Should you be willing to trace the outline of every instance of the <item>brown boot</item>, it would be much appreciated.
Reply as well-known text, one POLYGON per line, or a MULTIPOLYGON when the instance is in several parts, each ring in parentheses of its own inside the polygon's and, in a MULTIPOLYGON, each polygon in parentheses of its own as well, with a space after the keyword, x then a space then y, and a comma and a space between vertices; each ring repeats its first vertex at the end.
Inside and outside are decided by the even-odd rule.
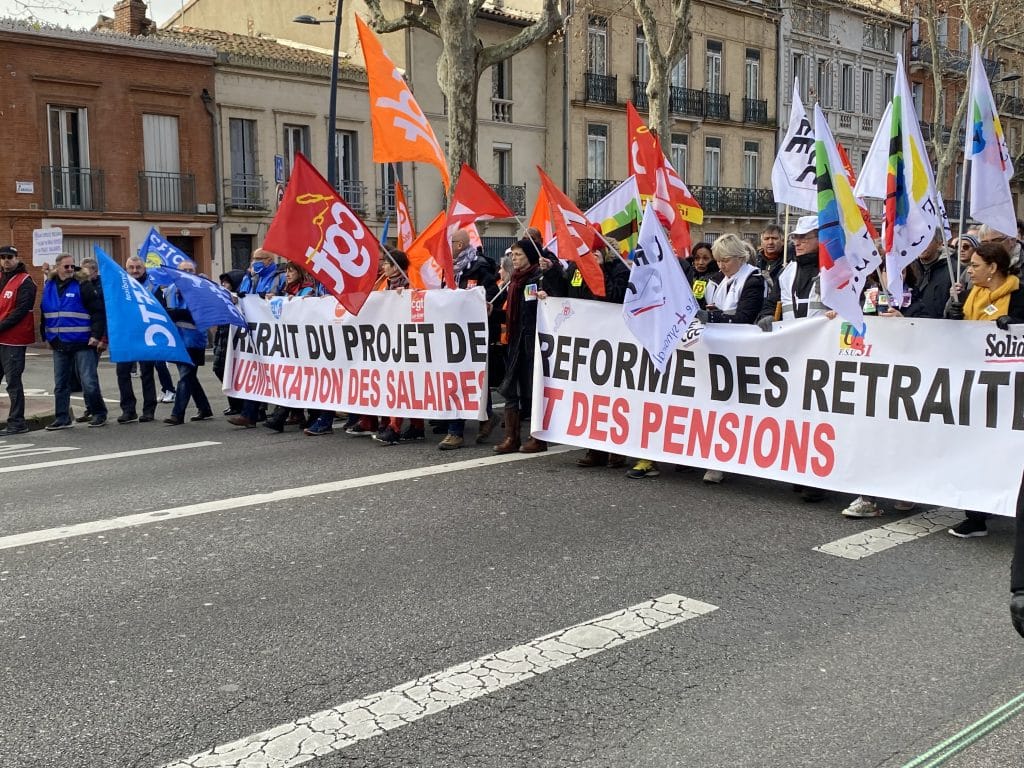
POLYGON ((520 448, 520 415, 518 409, 506 408, 504 417, 505 427, 505 436, 504 440, 493 448, 494 452, 500 454, 505 454, 518 452, 520 448))
POLYGON ((548 447, 546 442, 531 436, 527 441, 520 449, 520 452, 525 453, 537 453, 546 451, 548 447))

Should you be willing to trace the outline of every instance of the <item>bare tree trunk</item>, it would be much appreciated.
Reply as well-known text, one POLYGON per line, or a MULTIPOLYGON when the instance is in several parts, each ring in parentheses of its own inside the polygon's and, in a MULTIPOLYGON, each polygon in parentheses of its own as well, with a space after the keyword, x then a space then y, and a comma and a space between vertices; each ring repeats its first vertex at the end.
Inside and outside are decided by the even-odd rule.
POLYGON ((665 21, 671 31, 667 45, 663 47, 658 34, 658 21, 652 4, 654 0, 634 0, 634 7, 641 20, 650 60, 650 74, 646 89, 648 100, 649 124, 656 132, 666 156, 670 152, 672 122, 670 112, 671 90, 671 70, 687 53, 691 36, 690 27, 690 0, 671 0, 671 17, 665 21))

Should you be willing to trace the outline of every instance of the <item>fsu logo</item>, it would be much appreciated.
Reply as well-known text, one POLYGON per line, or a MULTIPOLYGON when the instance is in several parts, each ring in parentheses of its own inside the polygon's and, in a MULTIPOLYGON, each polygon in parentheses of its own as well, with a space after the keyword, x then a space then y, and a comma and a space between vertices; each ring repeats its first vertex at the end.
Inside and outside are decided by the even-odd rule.
POLYGON ((847 322, 843 322, 841 326, 839 342, 839 355, 844 356, 852 356, 869 357, 873 346, 865 343, 866 328, 863 333, 857 329, 851 324, 847 322))

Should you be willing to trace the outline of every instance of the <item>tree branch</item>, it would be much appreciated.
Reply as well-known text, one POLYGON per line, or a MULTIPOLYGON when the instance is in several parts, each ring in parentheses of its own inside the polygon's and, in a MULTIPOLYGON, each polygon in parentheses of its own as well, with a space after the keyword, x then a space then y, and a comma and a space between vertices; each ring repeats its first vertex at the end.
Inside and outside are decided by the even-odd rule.
POLYGON ((421 29, 440 38, 440 30, 438 24, 432 19, 427 16, 425 7, 418 10, 409 9, 401 18, 387 20, 380 6, 380 0, 364 0, 370 13, 370 20, 369 24, 378 34, 384 34, 404 29, 415 28, 421 29))
POLYGON ((507 40, 484 48, 480 51, 479 58, 480 71, 484 71, 499 62, 507 59, 538 41, 547 39, 563 22, 558 0, 545 0, 541 17, 535 22, 507 40))

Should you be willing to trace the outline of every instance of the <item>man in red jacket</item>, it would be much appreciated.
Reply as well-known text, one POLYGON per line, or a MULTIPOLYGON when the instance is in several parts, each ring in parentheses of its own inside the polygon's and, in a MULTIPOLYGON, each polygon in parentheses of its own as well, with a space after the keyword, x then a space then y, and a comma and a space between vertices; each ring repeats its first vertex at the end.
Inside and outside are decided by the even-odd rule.
POLYGON ((0 431, 0 435, 12 435, 28 432, 28 427, 24 419, 25 404, 22 376, 25 366, 25 348, 36 340, 32 313, 36 298, 37 288, 21 261, 14 245, 0 246, 0 378, 6 378, 10 407, 6 428, 0 431))

